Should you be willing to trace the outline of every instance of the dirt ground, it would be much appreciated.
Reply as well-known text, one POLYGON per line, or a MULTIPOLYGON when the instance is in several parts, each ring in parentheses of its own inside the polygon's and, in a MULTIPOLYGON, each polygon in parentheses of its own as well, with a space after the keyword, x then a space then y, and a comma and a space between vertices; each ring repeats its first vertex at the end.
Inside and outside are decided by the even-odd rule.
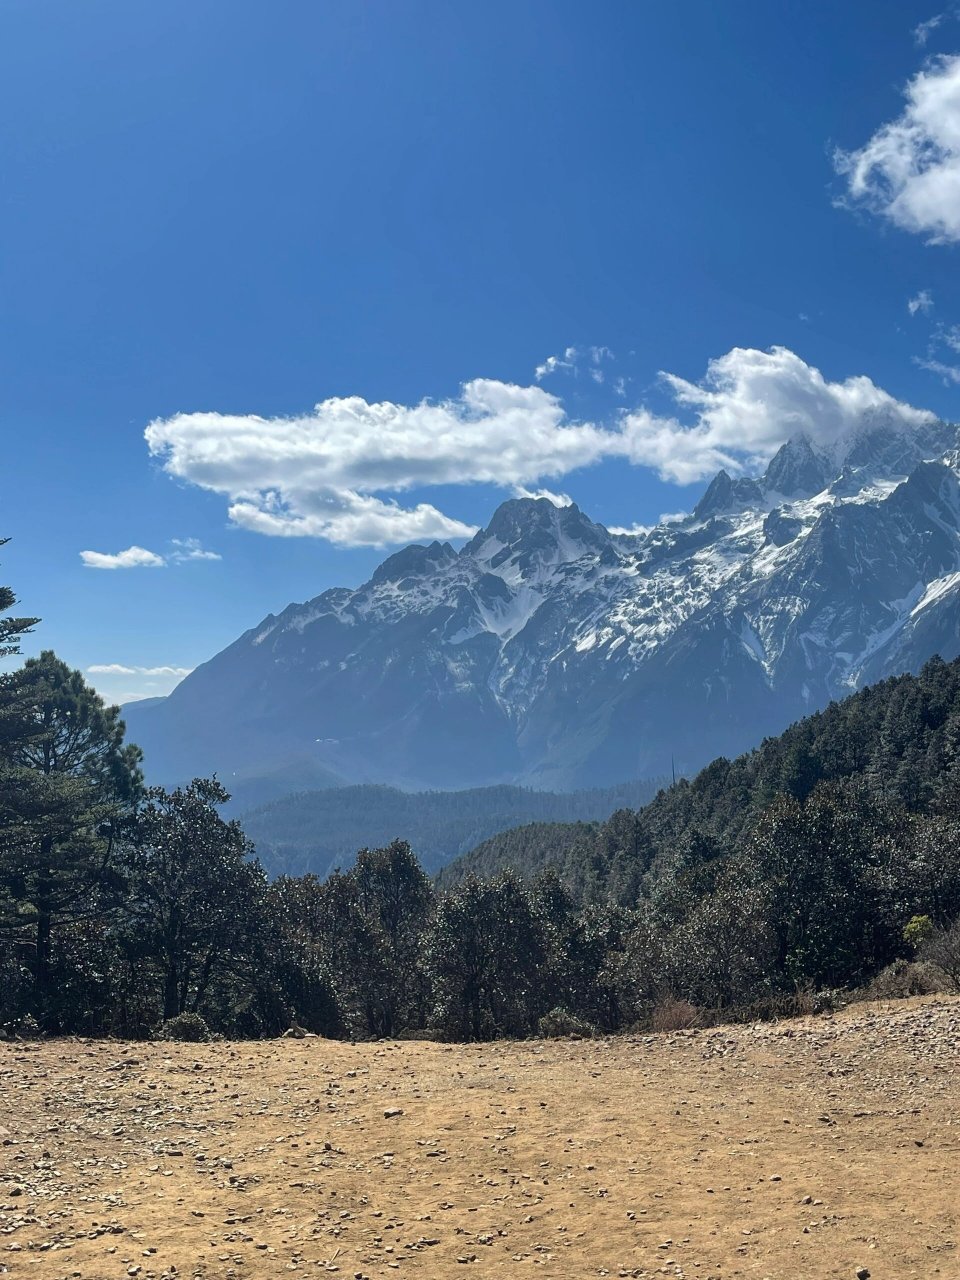
POLYGON ((300 1277, 338 1271, 341 1277, 580 1276, 768 1277, 772 1280, 850 1278, 864 1267, 874 1280, 960 1276, 960 999, 932 998, 853 1007, 833 1017, 737 1028, 611 1039, 454 1046, 410 1042, 351 1045, 318 1039, 201 1045, 123 1044, 76 1040, 0 1045, 0 1275, 34 1280, 300 1277))

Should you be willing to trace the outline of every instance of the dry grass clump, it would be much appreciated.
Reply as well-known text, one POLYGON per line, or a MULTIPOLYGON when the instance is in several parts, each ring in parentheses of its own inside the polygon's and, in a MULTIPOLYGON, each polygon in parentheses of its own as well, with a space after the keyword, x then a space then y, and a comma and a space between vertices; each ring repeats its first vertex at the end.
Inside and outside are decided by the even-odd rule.
POLYGON ((651 1013, 651 1027, 654 1032, 666 1032, 686 1030, 703 1025, 704 1020, 703 1011, 685 999, 668 996, 660 1000, 655 1004, 651 1013))

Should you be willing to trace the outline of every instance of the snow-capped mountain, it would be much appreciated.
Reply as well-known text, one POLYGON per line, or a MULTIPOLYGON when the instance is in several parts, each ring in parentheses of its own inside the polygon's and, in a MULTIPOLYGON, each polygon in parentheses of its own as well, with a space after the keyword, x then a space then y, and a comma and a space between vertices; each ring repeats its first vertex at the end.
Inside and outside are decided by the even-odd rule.
POLYGON ((915 669, 934 653, 953 659, 960 651, 960 431, 939 423, 906 433, 877 419, 829 451, 799 435, 783 446, 759 478, 717 475, 690 516, 632 533, 612 533, 573 506, 526 498, 504 502, 486 528, 458 551, 448 544, 413 545, 387 558, 363 587, 335 589, 269 617, 183 681, 166 700, 126 710, 129 735, 145 749, 148 774, 167 781, 216 770, 226 780, 278 773, 290 789, 338 781, 381 781, 419 787, 476 786, 508 779, 551 788, 597 785, 669 771, 671 758, 684 770, 749 747, 806 713, 885 675, 915 669))

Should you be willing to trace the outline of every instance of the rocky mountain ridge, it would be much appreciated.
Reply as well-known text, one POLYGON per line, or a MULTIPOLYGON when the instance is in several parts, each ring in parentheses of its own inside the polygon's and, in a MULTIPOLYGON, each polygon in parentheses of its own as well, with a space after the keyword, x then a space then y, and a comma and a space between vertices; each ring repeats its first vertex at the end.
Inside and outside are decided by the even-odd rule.
POLYGON ((960 437, 957 426, 934 422, 907 433, 877 418, 829 450, 801 435, 785 444, 758 478, 719 473, 689 516, 625 534, 609 531, 572 505, 559 508, 547 499, 510 499, 459 552, 448 543, 408 547, 387 558, 367 583, 356 589, 338 588, 263 620, 154 706, 126 708, 130 736, 145 748, 148 773, 165 781, 216 770, 224 780, 296 775, 288 789, 363 780, 412 787, 478 786, 507 781, 554 789, 599 785, 699 766, 716 755, 737 753, 827 702, 886 675, 916 669, 935 652, 949 659, 960 653, 960 437))

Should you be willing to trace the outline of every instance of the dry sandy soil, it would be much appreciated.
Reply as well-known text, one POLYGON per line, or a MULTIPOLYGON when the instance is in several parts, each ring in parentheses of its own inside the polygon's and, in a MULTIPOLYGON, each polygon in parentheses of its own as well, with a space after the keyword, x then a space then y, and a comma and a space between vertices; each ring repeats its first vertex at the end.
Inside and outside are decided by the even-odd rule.
POLYGON ((198 1046, 67 1041, 0 1045, 0 1275, 27 1279, 285 1277, 339 1272, 340 1277, 611 1276, 850 1278, 863 1268, 876 1280, 960 1275, 960 999, 929 999, 853 1007, 832 1018, 588 1042, 530 1042, 461 1047, 409 1042, 351 1045, 317 1039, 198 1046))

